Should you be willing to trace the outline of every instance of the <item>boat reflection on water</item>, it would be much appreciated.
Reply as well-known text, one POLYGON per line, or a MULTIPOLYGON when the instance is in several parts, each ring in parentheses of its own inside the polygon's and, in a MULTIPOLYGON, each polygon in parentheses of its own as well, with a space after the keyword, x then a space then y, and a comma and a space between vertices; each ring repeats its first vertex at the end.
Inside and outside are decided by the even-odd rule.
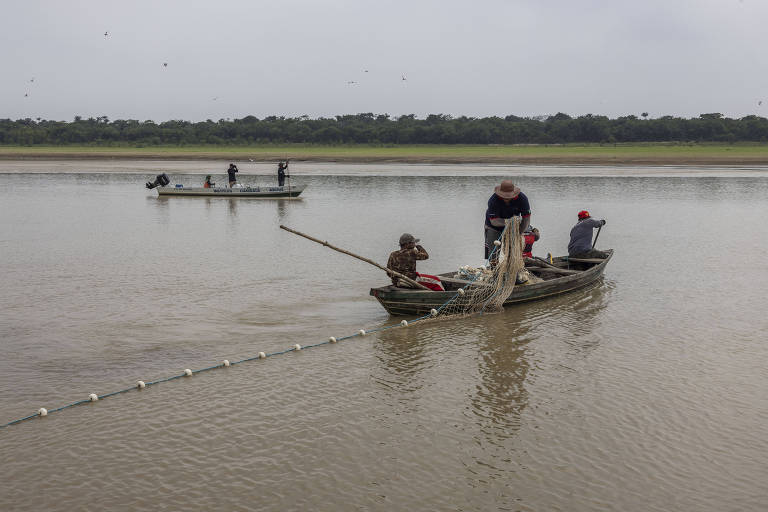
MULTIPOLYGON (((521 428, 530 397, 529 388, 533 386, 531 368, 553 368, 558 375, 563 372, 561 361, 550 361, 549 350, 565 343, 574 348, 568 353, 582 359, 584 351, 600 345, 593 335, 599 327, 608 305, 608 298, 613 286, 598 281, 578 294, 563 295, 550 300, 516 305, 497 313, 431 320, 381 332, 375 344, 375 355, 381 364, 373 370, 372 380, 382 388, 385 396, 392 396, 392 406, 422 411, 439 405, 424 404, 422 399, 439 387, 443 395, 451 395, 440 407, 454 409, 455 423, 465 430, 470 429, 477 444, 494 457, 508 457, 501 440, 515 435, 521 428), (477 367, 475 372, 466 371, 473 364, 477 367)), ((439 415, 446 414, 444 410, 435 412, 439 415)))

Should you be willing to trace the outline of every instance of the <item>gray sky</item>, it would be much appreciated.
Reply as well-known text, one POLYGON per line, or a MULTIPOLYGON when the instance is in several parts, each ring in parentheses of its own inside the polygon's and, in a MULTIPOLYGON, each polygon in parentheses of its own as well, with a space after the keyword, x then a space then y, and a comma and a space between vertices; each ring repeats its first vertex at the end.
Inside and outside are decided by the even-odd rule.
POLYGON ((170 119, 200 120, 275 115, 320 117, 364 112, 426 115, 432 113, 475 116, 544 115, 560 111, 575 116, 591 113, 613 117, 648 112, 652 118, 667 115, 690 117, 715 111, 736 118, 751 114, 768 116, 768 0, 411 0, 271 0, 153 0, 0 0, 0 118, 37 118, 71 120, 75 115, 162 121, 170 119))

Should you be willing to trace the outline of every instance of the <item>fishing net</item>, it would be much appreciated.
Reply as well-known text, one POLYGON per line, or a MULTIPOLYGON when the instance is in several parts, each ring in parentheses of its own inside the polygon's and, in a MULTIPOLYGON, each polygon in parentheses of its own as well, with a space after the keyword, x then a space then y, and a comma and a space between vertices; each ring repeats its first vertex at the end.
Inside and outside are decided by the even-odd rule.
POLYGON ((480 268, 465 266, 460 268, 455 277, 467 280, 467 284, 459 288, 455 296, 436 310, 437 316, 468 315, 475 313, 499 311, 503 309, 503 304, 513 291, 520 272, 524 273, 523 240, 519 233, 521 217, 514 217, 507 220, 505 227, 500 237, 495 243, 489 258, 489 266, 480 268))

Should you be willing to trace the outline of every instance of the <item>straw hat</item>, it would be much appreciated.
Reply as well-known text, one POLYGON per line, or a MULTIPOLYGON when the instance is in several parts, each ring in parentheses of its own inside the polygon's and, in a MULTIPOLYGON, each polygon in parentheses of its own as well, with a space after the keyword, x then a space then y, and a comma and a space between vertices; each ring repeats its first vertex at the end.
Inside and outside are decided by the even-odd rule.
POLYGON ((496 186, 494 190, 495 194, 504 199, 513 199, 519 195, 521 191, 519 187, 516 187, 514 183, 510 180, 503 180, 499 186, 496 186))

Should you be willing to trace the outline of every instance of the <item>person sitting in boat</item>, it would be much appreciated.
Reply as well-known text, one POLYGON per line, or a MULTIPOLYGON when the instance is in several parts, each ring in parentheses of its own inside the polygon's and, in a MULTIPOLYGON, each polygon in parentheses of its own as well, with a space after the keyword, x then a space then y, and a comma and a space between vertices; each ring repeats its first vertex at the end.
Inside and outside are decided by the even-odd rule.
POLYGON ((214 182, 211 182, 211 175, 206 175, 205 181, 203 187, 206 188, 212 188, 216 185, 215 184, 214 182))
POLYGON ((597 258, 604 259, 608 257, 608 253, 593 248, 592 235, 593 228, 599 228, 607 223, 604 219, 598 220, 591 217, 589 211, 583 210, 578 213, 578 223, 570 230, 570 241, 568 247, 568 251, 569 257, 578 258, 597 258))
MULTIPOLYGON (((416 261, 429 259, 429 255, 421 245, 418 245, 419 239, 408 233, 403 233, 399 240, 400 249, 391 253, 387 263, 387 268, 395 271, 433 290, 440 291, 444 290, 439 277, 416 272, 416 261)), ((412 285, 393 274, 390 274, 392 282, 395 286, 410 288, 412 285)))
POLYGON ((282 187, 284 184, 286 175, 286 171, 288 166, 288 161, 286 160, 285 162, 281 161, 279 162, 278 167, 277 173, 278 177, 278 186, 282 187))
POLYGON ((503 180, 499 186, 495 187, 493 195, 489 198, 485 215, 485 259, 489 260, 491 267, 496 264, 497 256, 494 252, 494 242, 500 238, 505 226, 505 221, 515 216, 521 216, 520 232, 524 233, 530 225, 531 210, 527 196, 510 180, 503 180))
POLYGON ((523 258, 532 258, 532 247, 535 241, 538 241, 540 238, 540 233, 537 228, 529 227, 523 234, 524 245, 523 252, 523 258))
POLYGON ((235 175, 235 173, 239 172, 239 171, 236 165, 232 163, 231 162, 227 171, 228 175, 229 187, 232 188, 237 181, 235 175))

